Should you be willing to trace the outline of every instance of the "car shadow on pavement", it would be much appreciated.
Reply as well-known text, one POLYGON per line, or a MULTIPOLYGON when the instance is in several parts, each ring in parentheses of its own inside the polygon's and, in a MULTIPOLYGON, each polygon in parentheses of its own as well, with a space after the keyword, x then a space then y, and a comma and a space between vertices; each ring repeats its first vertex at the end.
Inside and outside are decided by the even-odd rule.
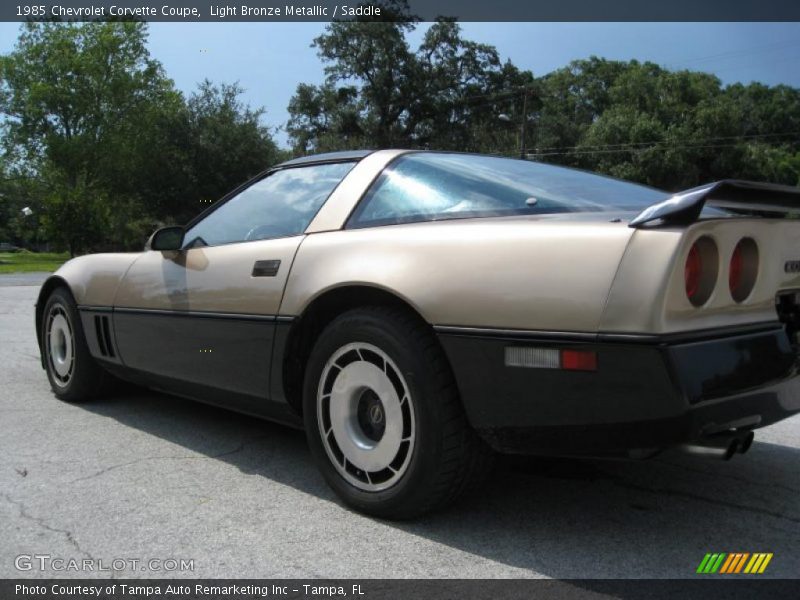
MULTIPOLYGON (((555 578, 596 577, 680 578, 692 576, 706 552, 773 552, 775 557, 767 574, 776 577, 797 577, 800 573, 795 555, 800 539, 800 449, 758 441, 758 435, 749 453, 726 462, 668 453, 647 461, 618 461, 500 457, 491 479, 451 508, 410 522, 382 522, 391 527, 517 569, 519 577, 534 572, 555 578)), ((81 406, 90 411, 182 446, 190 451, 228 463, 245 473, 261 476, 331 502, 338 502, 313 464, 301 431, 181 399, 146 391, 137 391, 81 406)))

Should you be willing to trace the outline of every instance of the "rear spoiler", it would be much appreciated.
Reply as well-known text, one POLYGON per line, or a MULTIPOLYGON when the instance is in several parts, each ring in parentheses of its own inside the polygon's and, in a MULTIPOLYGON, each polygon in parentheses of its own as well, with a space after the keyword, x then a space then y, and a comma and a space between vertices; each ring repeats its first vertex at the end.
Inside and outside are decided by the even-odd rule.
POLYGON ((657 204, 651 205, 630 221, 629 227, 637 228, 647 223, 658 220, 673 224, 687 224, 697 220, 704 206, 727 209, 746 214, 780 213, 784 215, 789 212, 800 211, 800 188, 783 185, 737 180, 723 180, 678 193, 657 204))

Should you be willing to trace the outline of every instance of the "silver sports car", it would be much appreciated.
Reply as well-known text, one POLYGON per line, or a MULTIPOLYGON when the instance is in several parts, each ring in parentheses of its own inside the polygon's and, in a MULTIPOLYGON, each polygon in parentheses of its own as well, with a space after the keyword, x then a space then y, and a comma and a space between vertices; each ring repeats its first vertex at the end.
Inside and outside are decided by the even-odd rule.
POLYGON ((89 255, 69 261, 43 284, 35 311, 43 367, 58 398, 76 402, 107 393, 109 382, 120 379, 304 428, 313 454, 325 479, 346 503, 372 515, 405 519, 449 503, 487 470, 495 451, 511 453, 646 457, 670 447, 727 458, 750 447, 754 431, 800 411, 800 381, 797 376, 800 305, 800 221, 791 218, 800 205, 799 188, 725 180, 674 195, 594 174, 526 161, 468 154, 385 150, 316 155, 282 163, 239 187, 185 226, 156 230, 142 252, 89 255))

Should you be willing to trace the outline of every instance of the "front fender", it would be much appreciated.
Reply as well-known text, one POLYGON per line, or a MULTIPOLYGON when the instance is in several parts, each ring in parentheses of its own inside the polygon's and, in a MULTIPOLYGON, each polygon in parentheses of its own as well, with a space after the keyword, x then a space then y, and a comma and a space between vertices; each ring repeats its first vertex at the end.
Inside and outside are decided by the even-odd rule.
POLYGON ((109 253, 83 256, 71 259, 65 263, 43 283, 38 295, 35 307, 35 324, 42 366, 45 367, 41 343, 41 327, 44 307, 50 294, 58 287, 66 287, 70 292, 77 305, 104 306, 113 306, 114 298, 120 283, 129 268, 142 253, 109 253))

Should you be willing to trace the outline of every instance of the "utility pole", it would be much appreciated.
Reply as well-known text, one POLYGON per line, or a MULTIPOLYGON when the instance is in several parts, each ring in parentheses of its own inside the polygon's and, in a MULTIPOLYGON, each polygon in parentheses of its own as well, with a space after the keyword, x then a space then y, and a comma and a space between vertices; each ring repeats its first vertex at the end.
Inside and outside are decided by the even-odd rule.
MULTIPOLYGON (((519 132, 519 157, 522 159, 526 159, 527 154, 526 139, 526 132, 528 120, 528 100, 532 90, 527 86, 523 88, 523 101, 520 127, 519 132)), ((506 113, 500 113, 497 118, 501 121, 508 123, 513 123, 514 120, 506 113)))
POLYGON ((520 129, 520 158, 525 159, 527 154, 526 149, 526 126, 528 117, 527 112, 527 108, 529 91, 527 86, 524 91, 523 99, 522 118, 520 129))

